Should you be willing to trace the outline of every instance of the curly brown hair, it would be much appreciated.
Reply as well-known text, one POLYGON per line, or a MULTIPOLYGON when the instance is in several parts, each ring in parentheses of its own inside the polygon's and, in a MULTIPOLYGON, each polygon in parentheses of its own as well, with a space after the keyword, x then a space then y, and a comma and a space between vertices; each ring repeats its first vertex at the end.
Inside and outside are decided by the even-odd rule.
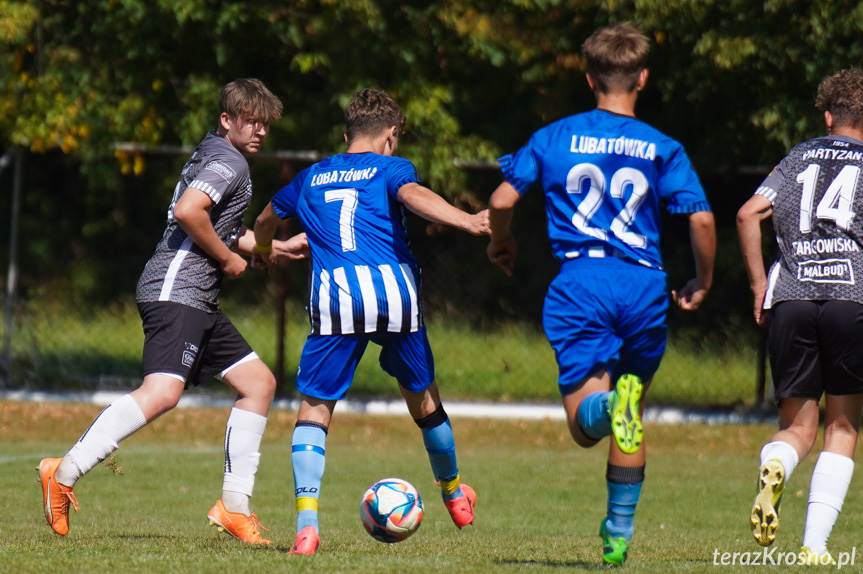
POLYGON ((346 131, 349 145, 356 136, 378 136, 381 132, 394 126, 397 128, 396 135, 400 134, 404 129, 406 119, 397 103, 388 95, 381 91, 373 89, 365 89, 356 93, 351 101, 345 109, 345 117, 346 131))
POLYGON ((269 123, 279 119, 282 115, 283 107, 281 101, 259 80, 251 78, 240 78, 224 86, 221 92, 219 100, 219 113, 226 113, 232 117, 242 116, 247 120, 251 120, 269 123))
POLYGON ((833 115, 835 127, 844 126, 859 128, 863 128, 863 71, 857 68, 849 68, 827 77, 819 84, 816 99, 816 107, 823 111, 828 111, 833 115))
POLYGON ((650 50, 649 41, 639 30, 629 23, 620 23, 610 27, 597 29, 582 45, 582 50, 587 62, 587 71, 596 83, 596 89, 601 93, 608 93, 612 91, 623 91, 630 92, 635 89, 641 71, 646 67, 646 60, 650 50))

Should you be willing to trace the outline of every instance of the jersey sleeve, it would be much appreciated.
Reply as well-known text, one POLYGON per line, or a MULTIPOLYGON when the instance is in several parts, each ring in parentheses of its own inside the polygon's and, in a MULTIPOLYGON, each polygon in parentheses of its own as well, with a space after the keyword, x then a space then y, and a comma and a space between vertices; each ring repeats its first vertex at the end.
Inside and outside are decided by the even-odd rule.
POLYGON ((300 193, 308 176, 310 167, 299 173, 291 182, 278 191, 271 200, 274 210, 281 219, 286 219, 296 215, 297 204, 299 199, 300 193))
POLYGON ((230 195, 245 178, 241 177, 248 171, 248 165, 242 157, 233 158, 216 155, 210 158, 208 162, 203 166, 188 187, 198 189, 207 194, 216 205, 226 196, 230 195))
POLYGON ((789 159, 786 157, 774 168, 757 189, 754 194, 763 196, 770 201, 771 205, 774 205, 777 197, 777 192, 785 181, 788 168, 789 159))
POLYGON ((702 211, 711 211, 705 192, 682 146, 676 145, 673 150, 671 156, 659 175, 657 183, 657 190, 661 198, 666 201, 666 208, 670 214, 690 214, 702 211))
POLYGON ((541 176, 539 164, 536 151, 537 147, 536 134, 534 134, 526 145, 513 154, 504 155, 498 159, 501 171, 505 178, 520 194, 524 194, 541 176))
POLYGON ((387 169, 387 190, 390 195, 397 197, 398 191, 401 187, 409 183, 420 183, 415 167, 410 161, 403 158, 393 158, 396 159, 387 169))

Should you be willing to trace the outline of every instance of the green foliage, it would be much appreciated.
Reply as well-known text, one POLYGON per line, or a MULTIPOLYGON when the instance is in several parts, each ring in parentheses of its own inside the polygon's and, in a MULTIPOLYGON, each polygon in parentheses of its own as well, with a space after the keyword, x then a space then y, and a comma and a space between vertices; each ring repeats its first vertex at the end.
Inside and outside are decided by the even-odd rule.
MULTIPOLYGON (((654 41, 653 76, 642 113, 681 135, 707 169, 772 160, 781 149, 820 130, 820 118, 812 109, 812 92, 821 76, 861 61, 863 45, 856 41, 863 25, 863 4, 774 0, 765 3, 697 1, 593 1, 577 2, 511 0, 503 2, 439 0, 427 2, 303 0, 295 2, 222 2, 216 11, 205 1, 94 0, 17 2, 0 2, 0 90, 0 140, 38 152, 58 148, 87 164, 110 159, 116 142, 193 144, 215 120, 215 91, 238 75, 258 75, 285 100, 287 114, 272 138, 278 148, 340 149, 340 109, 355 90, 371 85, 393 92, 408 113, 413 135, 404 153, 416 160, 424 177, 447 194, 461 194, 464 178, 452 169, 452 159, 489 160, 527 138, 530 129, 591 104, 584 82, 580 42, 598 25, 629 19, 639 24, 654 41), (706 161, 722 149, 719 163, 706 161), (765 141, 775 144, 762 154, 765 141)), ((139 174, 146 164, 121 154, 118 167, 139 174)))
MULTIPOLYGON (((594 105, 584 80, 580 44, 598 26, 626 20, 639 24, 652 41, 651 76, 638 108, 639 116, 683 142, 703 179, 722 182, 707 188, 722 227, 732 228, 733 214, 754 188, 730 176, 745 167, 765 174, 794 142, 823 133, 823 119, 812 103, 819 79, 841 68, 863 63, 863 3, 822 0, 583 0, 575 3, 561 0, 309 0, 252 2, 192 0, 0 0, 0 148, 15 145, 25 149, 25 200, 21 252, 23 289, 61 288, 74 297, 125 298, 157 238, 182 157, 141 152, 157 145, 192 146, 215 124, 219 87, 239 76, 259 77, 285 102, 285 116, 274 124, 266 149, 342 151, 343 108, 357 89, 372 86, 391 92, 408 114, 408 127, 399 152, 416 163, 422 181, 447 196, 480 206, 500 177, 478 177, 455 165, 494 164, 494 158, 523 144, 532 131, 549 122, 594 105), (119 142, 137 144, 118 150, 119 142)), ((253 161, 257 195, 267 196, 303 165, 275 166, 253 161)), ((0 211, 8 212, 8 194, 0 194, 0 211)), ((0 236, 0 253, 6 254, 7 239, 0 236)))

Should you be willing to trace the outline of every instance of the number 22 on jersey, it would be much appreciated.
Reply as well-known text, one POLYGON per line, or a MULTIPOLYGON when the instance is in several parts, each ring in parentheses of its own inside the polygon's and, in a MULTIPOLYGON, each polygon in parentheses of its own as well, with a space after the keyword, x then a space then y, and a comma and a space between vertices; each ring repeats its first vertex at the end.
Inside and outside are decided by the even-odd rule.
MULTIPOLYGON (((589 190, 585 198, 579 204, 576 212, 572 217, 572 223, 578 230, 587 235, 605 241, 609 240, 607 230, 593 225, 589 222, 596 214, 605 198, 606 186, 606 177, 596 165, 589 163, 576 164, 569 172, 566 181, 566 191, 571 194, 581 194, 586 179, 589 183, 589 190)), ((635 220, 637 212, 649 190, 648 180, 642 172, 634 168, 625 167, 616 171, 612 176, 608 190, 612 198, 623 198, 626 187, 632 187, 632 195, 610 225, 610 231, 623 242, 635 248, 644 248, 647 244, 647 237, 628 230, 635 220)))

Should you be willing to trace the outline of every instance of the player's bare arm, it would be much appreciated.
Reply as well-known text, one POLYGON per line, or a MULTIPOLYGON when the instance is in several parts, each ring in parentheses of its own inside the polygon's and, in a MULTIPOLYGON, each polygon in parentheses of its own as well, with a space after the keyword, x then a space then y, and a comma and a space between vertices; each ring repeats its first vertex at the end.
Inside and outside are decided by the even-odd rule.
POLYGON ((754 298, 753 309, 753 314, 756 321, 760 326, 767 326, 769 320, 767 314, 762 310, 767 287, 767 281, 762 250, 762 243, 761 222, 772 216, 772 205, 768 199, 760 195, 753 195, 739 210, 737 216, 737 223, 738 235, 742 254, 749 278, 751 290, 754 298))
POLYGON ((213 204, 212 199, 203 191, 193 188, 188 188, 174 207, 174 216, 180 226, 193 241, 206 253, 218 262, 226 277, 233 279, 242 276, 247 266, 246 260, 241 256, 230 249, 218 236, 211 222, 209 212, 213 204))
POLYGON ((712 213, 708 211, 695 212, 689 216, 690 236, 692 250, 695 259, 696 277, 689 280, 679 292, 672 290, 672 297, 679 308, 689 311, 697 310, 701 305, 712 285, 716 243, 715 221, 712 213))
POLYGON ((486 235, 490 234, 489 223, 489 216, 486 209, 475 214, 467 213, 451 205, 442 197, 433 191, 412 181, 402 186, 398 192, 399 199, 414 213, 431 222, 444 224, 467 232, 473 235, 486 235))
MULTIPOLYGON (((307 258, 310 253, 307 239, 305 233, 299 233, 286 240, 272 240, 272 252, 269 254, 271 261, 282 259, 295 260, 307 258)), ((237 240, 236 249, 241 254, 254 257, 257 252, 254 248, 255 243, 254 232, 250 229, 244 226, 237 240)), ((253 261, 253 267, 257 268, 253 261)))
POLYGON ((491 263, 501 267, 507 276, 512 276, 513 269, 518 250, 516 241, 510 230, 510 225, 515 205, 521 197, 518 191, 508 182, 504 180, 492 194, 489 204, 489 212, 491 232, 491 240, 487 248, 487 254, 491 263))
POLYGON ((273 250, 270 255, 271 260, 285 259, 292 260, 304 259, 310 257, 310 250, 306 234, 304 233, 299 233, 286 240, 273 240, 273 250))
POLYGON ((272 257, 273 245, 273 238, 278 227, 282 221, 271 204, 269 202, 260 215, 256 218, 254 226, 254 245, 252 251, 252 265, 259 268, 266 267, 271 267, 274 263, 274 258, 272 257))

